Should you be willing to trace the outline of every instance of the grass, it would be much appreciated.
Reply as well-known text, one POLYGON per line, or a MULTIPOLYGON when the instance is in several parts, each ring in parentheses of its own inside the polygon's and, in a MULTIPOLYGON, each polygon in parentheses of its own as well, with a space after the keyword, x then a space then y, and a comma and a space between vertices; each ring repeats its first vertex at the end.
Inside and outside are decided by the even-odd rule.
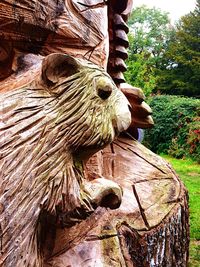
POLYGON ((200 165, 189 159, 176 159, 171 157, 167 155, 161 155, 161 156, 171 163, 171 164, 174 168, 182 181, 183 181, 189 192, 189 196, 190 216, 190 235, 191 239, 190 246, 190 259, 189 266, 192 267, 200 267, 200 165))

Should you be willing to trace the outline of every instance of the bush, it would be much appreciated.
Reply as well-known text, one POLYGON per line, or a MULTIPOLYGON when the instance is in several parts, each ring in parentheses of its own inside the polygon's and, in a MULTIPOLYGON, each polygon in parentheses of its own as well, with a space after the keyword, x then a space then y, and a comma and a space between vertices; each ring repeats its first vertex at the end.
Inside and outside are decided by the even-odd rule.
POLYGON ((146 131, 145 134, 144 144, 150 148, 153 151, 157 153, 167 153, 177 158, 182 158, 188 156, 200 162, 200 100, 191 98, 180 97, 176 96, 163 95, 149 98, 148 101, 153 111, 153 116, 155 123, 154 128, 146 131))

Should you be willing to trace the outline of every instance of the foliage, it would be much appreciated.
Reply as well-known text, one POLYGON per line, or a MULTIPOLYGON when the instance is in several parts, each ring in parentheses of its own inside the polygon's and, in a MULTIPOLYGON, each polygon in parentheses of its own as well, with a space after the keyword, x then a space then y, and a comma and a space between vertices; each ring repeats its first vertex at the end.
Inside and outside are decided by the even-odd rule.
POLYGON ((130 28, 129 41, 130 45, 129 50, 129 58, 127 61, 128 70, 125 74, 127 81, 135 86, 143 88, 146 95, 157 92, 177 95, 194 96, 200 96, 200 26, 200 0, 197 0, 197 4, 195 10, 184 16, 180 20, 174 28, 170 25, 167 13, 155 8, 150 9, 145 6, 139 7, 133 10, 128 23, 130 28))
POLYGON ((141 6, 133 10, 128 22, 130 28, 129 39, 130 46, 129 47, 129 57, 127 61, 128 70, 125 74, 127 81, 135 86, 140 87, 143 89, 146 95, 149 95, 156 86, 156 70, 160 65, 162 61, 162 56, 167 46, 167 44, 171 37, 173 30, 169 22, 169 18, 167 13, 155 8, 150 9, 145 6, 141 6))
POLYGON ((177 158, 182 158, 188 156, 200 162, 200 118, 199 120, 200 112, 200 100, 196 99, 173 96, 163 96, 158 96, 149 98, 149 103, 153 111, 153 117, 155 122, 155 126, 151 129, 146 131, 144 143, 153 151, 159 153, 168 153, 173 156, 177 158))
POLYGON ((128 24, 130 28, 130 35, 134 37, 131 41, 130 48, 131 53, 135 54, 139 54, 143 52, 147 52, 152 54, 155 57, 154 60, 155 65, 159 60, 159 56, 162 54, 166 47, 167 42, 171 35, 171 31, 170 20, 168 16, 168 13, 156 8, 148 8, 143 5, 143 6, 135 8, 131 14, 129 18, 128 24))
POLYGON ((197 5, 194 11, 182 17, 176 27, 176 33, 173 35, 171 35, 171 39, 167 46, 162 58, 163 62, 160 64, 160 68, 157 73, 158 77, 157 80, 156 91, 160 90, 161 92, 170 94, 192 96, 200 96, 200 30, 200 1, 198 0, 197 5))
POLYGON ((170 162, 173 166, 180 178, 182 179, 186 186, 189 192, 189 197, 190 219, 190 235, 191 239, 190 246, 190 259, 189 266, 194 267, 199 267, 200 265, 200 220, 199 222, 200 214, 200 196, 199 192, 200 184, 200 165, 199 165, 188 159, 182 160, 184 159, 178 160, 166 155, 161 155, 170 162))
POLYGON ((144 52, 140 53, 142 54, 135 54, 130 57, 128 61, 128 69, 125 75, 127 82, 137 87, 142 88, 146 96, 150 95, 153 90, 155 86, 156 81, 153 68, 151 62, 149 58, 149 55, 144 52))

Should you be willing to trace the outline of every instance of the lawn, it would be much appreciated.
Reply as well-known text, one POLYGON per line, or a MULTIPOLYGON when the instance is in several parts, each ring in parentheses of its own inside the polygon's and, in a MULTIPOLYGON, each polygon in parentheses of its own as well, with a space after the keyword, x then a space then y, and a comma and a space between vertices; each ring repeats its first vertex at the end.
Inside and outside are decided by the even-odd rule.
POLYGON ((183 181, 189 192, 189 196, 190 216, 190 235, 191 239, 190 248, 190 262, 189 267, 200 267, 200 165, 188 159, 176 159, 171 157, 167 155, 161 155, 161 156, 171 163, 174 168, 181 179, 183 181))

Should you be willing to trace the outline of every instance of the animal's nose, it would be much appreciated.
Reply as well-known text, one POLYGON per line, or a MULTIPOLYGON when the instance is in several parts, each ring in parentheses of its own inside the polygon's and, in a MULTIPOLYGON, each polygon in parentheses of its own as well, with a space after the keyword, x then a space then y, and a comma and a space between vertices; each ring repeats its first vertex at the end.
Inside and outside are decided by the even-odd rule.
POLYGON ((110 86, 104 86, 106 87, 98 88, 98 96, 103 100, 104 100, 108 99, 112 92, 112 87, 110 86))

